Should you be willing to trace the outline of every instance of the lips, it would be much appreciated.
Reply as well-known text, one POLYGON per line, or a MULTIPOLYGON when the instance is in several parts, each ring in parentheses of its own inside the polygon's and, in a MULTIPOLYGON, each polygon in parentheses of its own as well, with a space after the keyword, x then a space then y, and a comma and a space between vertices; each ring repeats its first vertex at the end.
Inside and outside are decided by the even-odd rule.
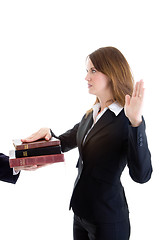
POLYGON ((88 84, 88 88, 91 88, 93 86, 90 84, 88 84))

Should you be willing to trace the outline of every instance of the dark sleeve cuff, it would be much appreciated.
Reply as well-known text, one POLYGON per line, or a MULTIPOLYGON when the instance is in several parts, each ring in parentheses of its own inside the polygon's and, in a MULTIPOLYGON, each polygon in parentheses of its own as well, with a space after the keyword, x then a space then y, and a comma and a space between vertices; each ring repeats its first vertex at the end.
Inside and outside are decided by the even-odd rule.
POLYGON ((55 135, 51 129, 50 128, 51 136, 58 139, 59 139, 59 137, 55 135))
POLYGON ((133 180, 140 183, 144 183, 148 181, 150 179, 152 171, 151 159, 151 155, 148 146, 147 138, 146 134, 145 129, 146 128, 144 118, 143 118, 141 124, 137 127, 133 127, 129 124, 128 141, 128 165, 130 174, 133 180))
POLYGON ((0 154, 0 180, 3 181, 10 183, 11 183, 15 184, 18 179, 19 175, 20 174, 14 175, 13 174, 13 170, 14 169, 10 168, 9 163, 9 157, 1 153, 0 154))

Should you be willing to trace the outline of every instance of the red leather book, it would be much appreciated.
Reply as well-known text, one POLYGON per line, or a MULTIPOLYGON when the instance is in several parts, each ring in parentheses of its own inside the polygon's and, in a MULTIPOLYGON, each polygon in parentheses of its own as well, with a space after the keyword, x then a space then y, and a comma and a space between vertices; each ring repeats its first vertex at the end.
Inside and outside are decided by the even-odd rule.
POLYGON ((45 147, 52 146, 56 146, 60 145, 60 140, 53 137, 54 138, 52 138, 49 140, 48 141, 43 139, 35 141, 35 142, 24 143, 19 139, 17 139, 13 140, 13 144, 16 150, 22 150, 36 148, 45 147))
POLYGON ((14 158, 14 156, 12 156, 12 152, 16 152, 14 151, 10 151, 10 155, 9 160, 10 168, 22 166, 28 166, 37 165, 52 164, 50 163, 64 162, 64 154, 45 155, 41 156, 26 157, 22 158, 14 158))

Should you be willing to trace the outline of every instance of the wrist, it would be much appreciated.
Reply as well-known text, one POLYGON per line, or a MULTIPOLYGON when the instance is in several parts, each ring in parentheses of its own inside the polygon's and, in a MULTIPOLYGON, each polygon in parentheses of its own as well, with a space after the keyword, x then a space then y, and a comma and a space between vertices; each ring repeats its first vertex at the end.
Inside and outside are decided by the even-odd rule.
POLYGON ((16 169, 18 168, 13 168, 13 175, 15 175, 19 174, 20 170, 16 169))
POLYGON ((142 122, 142 117, 141 117, 137 119, 134 119, 130 120, 130 122, 132 126, 132 127, 136 127, 140 126, 140 125, 142 122))

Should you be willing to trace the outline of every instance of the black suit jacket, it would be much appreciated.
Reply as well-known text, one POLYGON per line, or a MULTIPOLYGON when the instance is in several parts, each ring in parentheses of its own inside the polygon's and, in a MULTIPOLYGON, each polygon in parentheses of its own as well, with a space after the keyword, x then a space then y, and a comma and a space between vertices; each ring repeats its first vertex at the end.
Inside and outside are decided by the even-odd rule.
POLYGON ((15 184, 18 179, 19 175, 20 174, 14 175, 13 174, 13 170, 14 169, 10 168, 9 163, 9 157, 1 153, 0 154, 0 180, 3 181, 15 184))
POLYGON ((83 145, 83 140, 88 131, 91 127, 93 123, 93 113, 89 114, 87 118, 84 116, 80 123, 75 125, 74 128, 57 137, 61 140, 62 150, 64 152, 78 146, 80 156, 77 164, 78 170, 78 176, 76 180, 70 204, 75 214, 94 223, 108 223, 120 221, 128 218, 129 213, 124 191, 120 178, 122 173, 127 163, 130 175, 133 180, 139 183, 145 183, 150 179, 152 171, 150 150, 149 152, 145 130, 145 124, 144 119, 139 127, 133 128, 130 124, 128 119, 122 110, 118 116, 108 109, 91 129, 83 145))

